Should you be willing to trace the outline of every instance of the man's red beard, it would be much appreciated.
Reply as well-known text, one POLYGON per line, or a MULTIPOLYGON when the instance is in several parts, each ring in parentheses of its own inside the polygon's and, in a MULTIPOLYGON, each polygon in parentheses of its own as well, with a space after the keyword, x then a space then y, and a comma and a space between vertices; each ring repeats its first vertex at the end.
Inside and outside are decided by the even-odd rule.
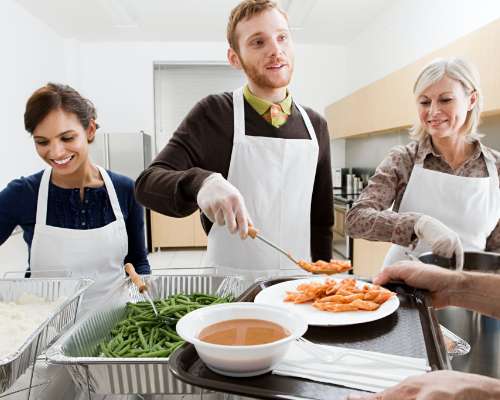
POLYGON ((238 55, 241 65, 244 71, 248 78, 258 86, 262 88, 271 89, 277 89, 288 86, 292 76, 293 70, 293 63, 287 63, 288 72, 288 76, 278 82, 275 80, 270 79, 267 75, 260 73, 256 67, 252 65, 247 65, 245 63, 240 55, 238 55))

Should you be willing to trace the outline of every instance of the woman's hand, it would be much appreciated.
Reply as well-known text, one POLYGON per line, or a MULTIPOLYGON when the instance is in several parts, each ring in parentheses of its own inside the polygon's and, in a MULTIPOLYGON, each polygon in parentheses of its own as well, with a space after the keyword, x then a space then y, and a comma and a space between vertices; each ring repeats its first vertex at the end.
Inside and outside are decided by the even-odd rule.
POLYGON ((435 254, 448 258, 450 258, 455 254, 456 262, 456 269, 460 270, 463 268, 464 252, 460 239, 457 233, 450 229, 438 220, 426 215, 424 215, 418 219, 414 227, 415 233, 419 239, 431 245, 432 251, 435 254))
POLYGON ((452 298, 461 288, 464 277, 461 272, 453 271, 444 268, 422 263, 417 261, 401 261, 393 265, 385 268, 373 279, 374 284, 382 285, 390 281, 403 281, 408 285, 414 287, 427 290, 431 293, 434 307, 439 308, 445 307, 451 305, 452 298))
POLYGON ((382 392, 366 395, 352 395, 348 396, 348 400, 457 400, 491 400, 500 398, 500 380, 473 374, 464 373, 455 371, 435 371, 429 373, 408 378, 399 384, 382 392))

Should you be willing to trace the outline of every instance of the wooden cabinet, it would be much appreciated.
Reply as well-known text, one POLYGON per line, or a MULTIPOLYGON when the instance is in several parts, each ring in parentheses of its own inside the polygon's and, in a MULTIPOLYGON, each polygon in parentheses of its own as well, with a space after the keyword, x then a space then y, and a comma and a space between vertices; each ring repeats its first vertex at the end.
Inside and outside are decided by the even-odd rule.
POLYGON ((381 270, 385 256, 392 244, 387 242, 381 242, 369 241, 362 239, 353 239, 353 270, 354 274, 364 277, 373 277, 381 270))
POLYGON ((326 116, 331 136, 335 138, 343 138, 371 133, 384 132, 410 126, 417 116, 414 96, 412 90, 415 79, 422 68, 434 59, 441 57, 462 57, 473 63, 480 73, 480 79, 484 97, 484 116, 500 113, 500 82, 498 73, 500 69, 500 56, 498 50, 498 43, 500 43, 500 20, 496 20, 488 25, 459 39, 446 47, 433 52, 417 61, 371 84, 332 104, 326 108, 326 116))
POLYGON ((334 208, 334 224, 333 228, 334 232, 335 232, 343 236, 345 235, 345 223, 346 207, 344 206, 339 206, 335 205, 334 208))
POLYGON ((199 210, 187 217, 181 218, 176 218, 170 217, 151 211, 151 236, 153 249, 164 247, 205 247, 207 244, 207 237, 201 225, 199 210))

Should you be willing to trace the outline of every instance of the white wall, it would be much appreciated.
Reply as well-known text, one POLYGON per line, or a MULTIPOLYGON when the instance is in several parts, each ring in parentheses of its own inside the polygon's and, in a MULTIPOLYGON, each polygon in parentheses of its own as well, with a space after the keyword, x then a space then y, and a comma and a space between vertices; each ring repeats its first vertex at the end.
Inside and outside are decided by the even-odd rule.
POLYGON ((36 154, 30 136, 24 129, 23 116, 26 101, 34 90, 50 80, 62 81, 66 79, 65 41, 46 25, 32 16, 12 0, 1 0, 0 5, 0 37, 2 41, 1 50, 0 75, 2 91, 0 107, 2 126, 0 132, 0 158, 1 162, 0 175, 0 188, 2 188, 13 178, 32 173, 42 168, 43 164, 36 154))
MULTIPOLYGON (((76 43, 64 40, 45 24, 32 16, 12 0, 0 0, 0 38, 1 42, 0 85, 2 92, 0 99, 0 118, 2 122, 0 132, 0 190, 12 179, 25 175, 29 175, 43 168, 44 164, 37 155, 30 135, 25 131, 23 118, 26 101, 35 89, 50 81, 75 82, 78 74, 74 66, 76 43)), ((7 271, 26 269, 28 253, 21 234, 16 234, 0 247, 0 275, 7 271)))
MULTIPOLYGON (((201 62, 225 63, 227 46, 224 42, 216 43, 138 43, 81 43, 79 52, 81 72, 80 83, 84 93, 91 98, 97 107, 99 121, 104 130, 110 132, 127 132, 141 130, 152 133, 154 129, 154 120, 153 65, 155 61, 184 63, 201 62)), ((298 45, 296 49, 296 65, 291 90, 300 101, 322 113, 332 97, 332 93, 345 93, 346 78, 345 53, 343 47, 326 46, 298 45)))
MULTIPOLYGON (((346 47, 346 60, 348 71, 348 79, 345 84, 345 91, 339 96, 331 96, 329 104, 352 93, 358 89, 382 78, 430 53, 451 43, 461 37, 476 30, 500 17, 500 0, 405 0, 393 2, 391 6, 384 10, 350 43, 346 47)), ((367 160, 359 159, 347 159, 355 153, 345 154, 346 145, 345 140, 333 140, 335 158, 333 162, 336 167, 341 166, 361 164, 367 160)), ((380 137, 371 141, 367 139, 358 139, 365 143, 367 149, 377 146, 384 148, 384 138, 380 137)))
POLYGON ((347 59, 349 74, 348 89, 344 96, 401 68, 471 32, 476 30, 500 17, 500 0, 405 0, 392 2, 392 6, 381 12, 378 18, 374 19, 372 23, 347 46, 347 59))
POLYGON ((314 109, 323 115, 326 107, 332 102, 332 98, 338 100, 347 89, 348 73, 346 58, 346 49, 341 46, 311 45, 296 45, 295 68, 294 74, 291 85, 291 90, 300 102, 314 109))
MULTIPOLYGON (((5 92, 0 101, 3 125, 0 136, 8 145, 0 146, 2 165, 0 169, 0 187, 19 175, 32 173, 43 165, 35 155, 29 135, 24 132, 22 117, 26 100, 35 88, 50 80, 68 82, 96 103, 102 130, 113 132, 128 132, 142 129, 152 134, 154 128, 153 93, 153 61, 188 62, 226 62, 226 42, 210 43, 80 43, 75 40, 64 40, 44 23, 33 17, 12 0, 1 0, 0 5, 0 34, 3 61, 0 65, 0 77, 5 92)), ((298 100, 322 113, 328 104, 376 80, 434 50, 500 17, 500 0, 406 0, 391 3, 361 34, 345 47, 318 45, 297 45, 295 74, 291 87, 298 100)))
POLYGON ((82 43, 80 47, 81 73, 80 79, 82 90, 96 105, 98 113, 98 120, 104 131, 111 132, 129 132, 143 130, 148 133, 153 133, 154 123, 153 64, 156 61, 185 62, 194 62, 198 61, 215 62, 222 60, 225 54, 225 48, 219 44, 215 43, 151 43, 138 42, 134 43, 82 43))

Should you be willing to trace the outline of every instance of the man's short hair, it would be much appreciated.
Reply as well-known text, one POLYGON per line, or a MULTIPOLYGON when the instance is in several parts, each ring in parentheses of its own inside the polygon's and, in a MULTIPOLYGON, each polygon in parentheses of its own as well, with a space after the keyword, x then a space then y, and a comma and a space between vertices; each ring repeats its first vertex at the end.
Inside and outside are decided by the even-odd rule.
POLYGON ((230 47, 237 52, 239 51, 238 42, 238 38, 236 34, 236 28, 238 23, 243 20, 248 19, 265 11, 273 9, 277 9, 288 21, 288 16, 278 5, 274 0, 244 0, 235 7, 231 12, 227 27, 227 39, 230 47))

